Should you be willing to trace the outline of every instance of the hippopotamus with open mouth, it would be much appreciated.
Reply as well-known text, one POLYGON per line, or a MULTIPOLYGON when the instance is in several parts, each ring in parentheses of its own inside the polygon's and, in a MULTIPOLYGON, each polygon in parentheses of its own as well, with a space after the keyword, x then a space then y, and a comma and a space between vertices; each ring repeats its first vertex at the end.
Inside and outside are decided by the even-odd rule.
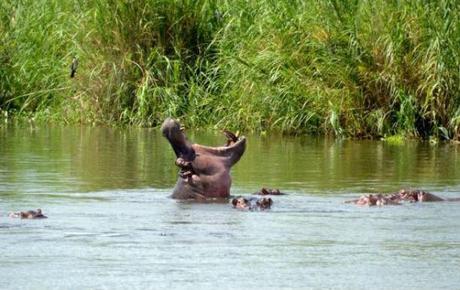
POLYGON ((179 122, 171 118, 167 118, 161 126, 161 131, 164 136, 170 143, 176 155, 176 165, 180 168, 179 177, 173 190, 172 197, 178 199, 196 199, 219 198, 227 198, 230 196, 231 178, 230 173, 231 167, 239 161, 245 150, 246 146, 246 137, 239 138, 234 134, 228 131, 224 131, 228 140, 226 145, 218 147, 210 147, 192 143, 187 139, 179 122))

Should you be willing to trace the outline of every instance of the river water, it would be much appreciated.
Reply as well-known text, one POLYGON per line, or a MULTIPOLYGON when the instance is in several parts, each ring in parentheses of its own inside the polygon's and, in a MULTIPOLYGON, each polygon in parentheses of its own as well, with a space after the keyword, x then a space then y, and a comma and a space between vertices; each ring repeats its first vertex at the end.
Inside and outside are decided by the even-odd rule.
MULTIPOLYGON (((377 208, 359 207, 342 202, 368 192, 388 192, 409 187, 425 189, 443 197, 460 197, 460 146, 446 144, 434 146, 426 143, 408 142, 402 145, 392 145, 376 141, 342 141, 312 137, 248 136, 248 148, 240 162, 234 167, 232 193, 236 195, 247 195, 263 186, 278 188, 289 194, 273 197, 274 205, 270 211, 252 212, 235 210, 227 203, 206 204, 176 201, 168 198, 177 177, 173 152, 159 132, 153 129, 130 129, 41 127, 0 128, 0 289, 135 289, 183 288, 206 289, 224 288, 233 289, 327 288, 340 289, 460 289, 460 202, 410 204, 377 208), (10 219, 7 212, 41 208, 49 219, 39 220, 10 219)), ((206 145, 223 145, 224 138, 217 132, 196 132, 189 135, 190 139, 206 145)))

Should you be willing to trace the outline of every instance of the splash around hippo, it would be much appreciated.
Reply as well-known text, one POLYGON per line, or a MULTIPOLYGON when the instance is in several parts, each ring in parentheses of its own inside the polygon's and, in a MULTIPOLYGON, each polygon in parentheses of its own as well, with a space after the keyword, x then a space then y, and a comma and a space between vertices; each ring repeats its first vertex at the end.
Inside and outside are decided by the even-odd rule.
POLYGON ((231 132, 225 131, 228 140, 226 145, 218 147, 210 147, 191 143, 187 138, 183 131, 179 122, 171 118, 167 118, 161 127, 162 135, 169 141, 176 156, 176 164, 180 169, 179 176, 172 194, 172 198, 181 199, 191 199, 204 200, 208 198, 227 198, 230 196, 231 178, 230 173, 231 167, 237 163, 245 151, 246 145, 246 137, 239 138, 231 132))

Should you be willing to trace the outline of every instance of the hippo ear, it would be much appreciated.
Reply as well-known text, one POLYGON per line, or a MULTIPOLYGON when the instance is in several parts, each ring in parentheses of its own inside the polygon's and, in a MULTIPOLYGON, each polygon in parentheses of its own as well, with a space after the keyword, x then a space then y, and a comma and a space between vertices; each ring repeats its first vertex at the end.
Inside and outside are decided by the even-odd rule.
POLYGON ((223 130, 223 132, 227 139, 227 143, 226 146, 229 146, 237 142, 238 140, 238 132, 235 134, 227 130, 223 130))
POLYGON ((232 204, 235 208, 238 203, 238 201, 235 197, 233 200, 232 198, 232 204))

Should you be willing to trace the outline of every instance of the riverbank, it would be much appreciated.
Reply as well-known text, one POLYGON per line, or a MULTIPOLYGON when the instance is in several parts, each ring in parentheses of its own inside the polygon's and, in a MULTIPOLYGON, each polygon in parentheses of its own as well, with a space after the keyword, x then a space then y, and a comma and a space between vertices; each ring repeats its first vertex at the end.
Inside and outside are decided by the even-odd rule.
POLYGON ((460 15, 460 5, 447 1, 437 1, 427 4, 417 1, 400 1, 394 4, 383 1, 253 1, 180 1, 152 0, 127 4, 121 1, 83 3, 69 0, 27 1, 3 1, 0 5, 0 32, 3 42, 0 46, 0 105, 3 122, 7 113, 19 119, 61 123, 157 126, 168 116, 178 117, 190 128, 210 127, 249 131, 278 131, 290 134, 312 133, 342 136, 378 138, 391 135, 419 138, 459 139, 460 133, 460 30, 456 21, 460 15), (70 77, 70 65, 74 57, 78 58, 79 64, 74 78, 70 77))

